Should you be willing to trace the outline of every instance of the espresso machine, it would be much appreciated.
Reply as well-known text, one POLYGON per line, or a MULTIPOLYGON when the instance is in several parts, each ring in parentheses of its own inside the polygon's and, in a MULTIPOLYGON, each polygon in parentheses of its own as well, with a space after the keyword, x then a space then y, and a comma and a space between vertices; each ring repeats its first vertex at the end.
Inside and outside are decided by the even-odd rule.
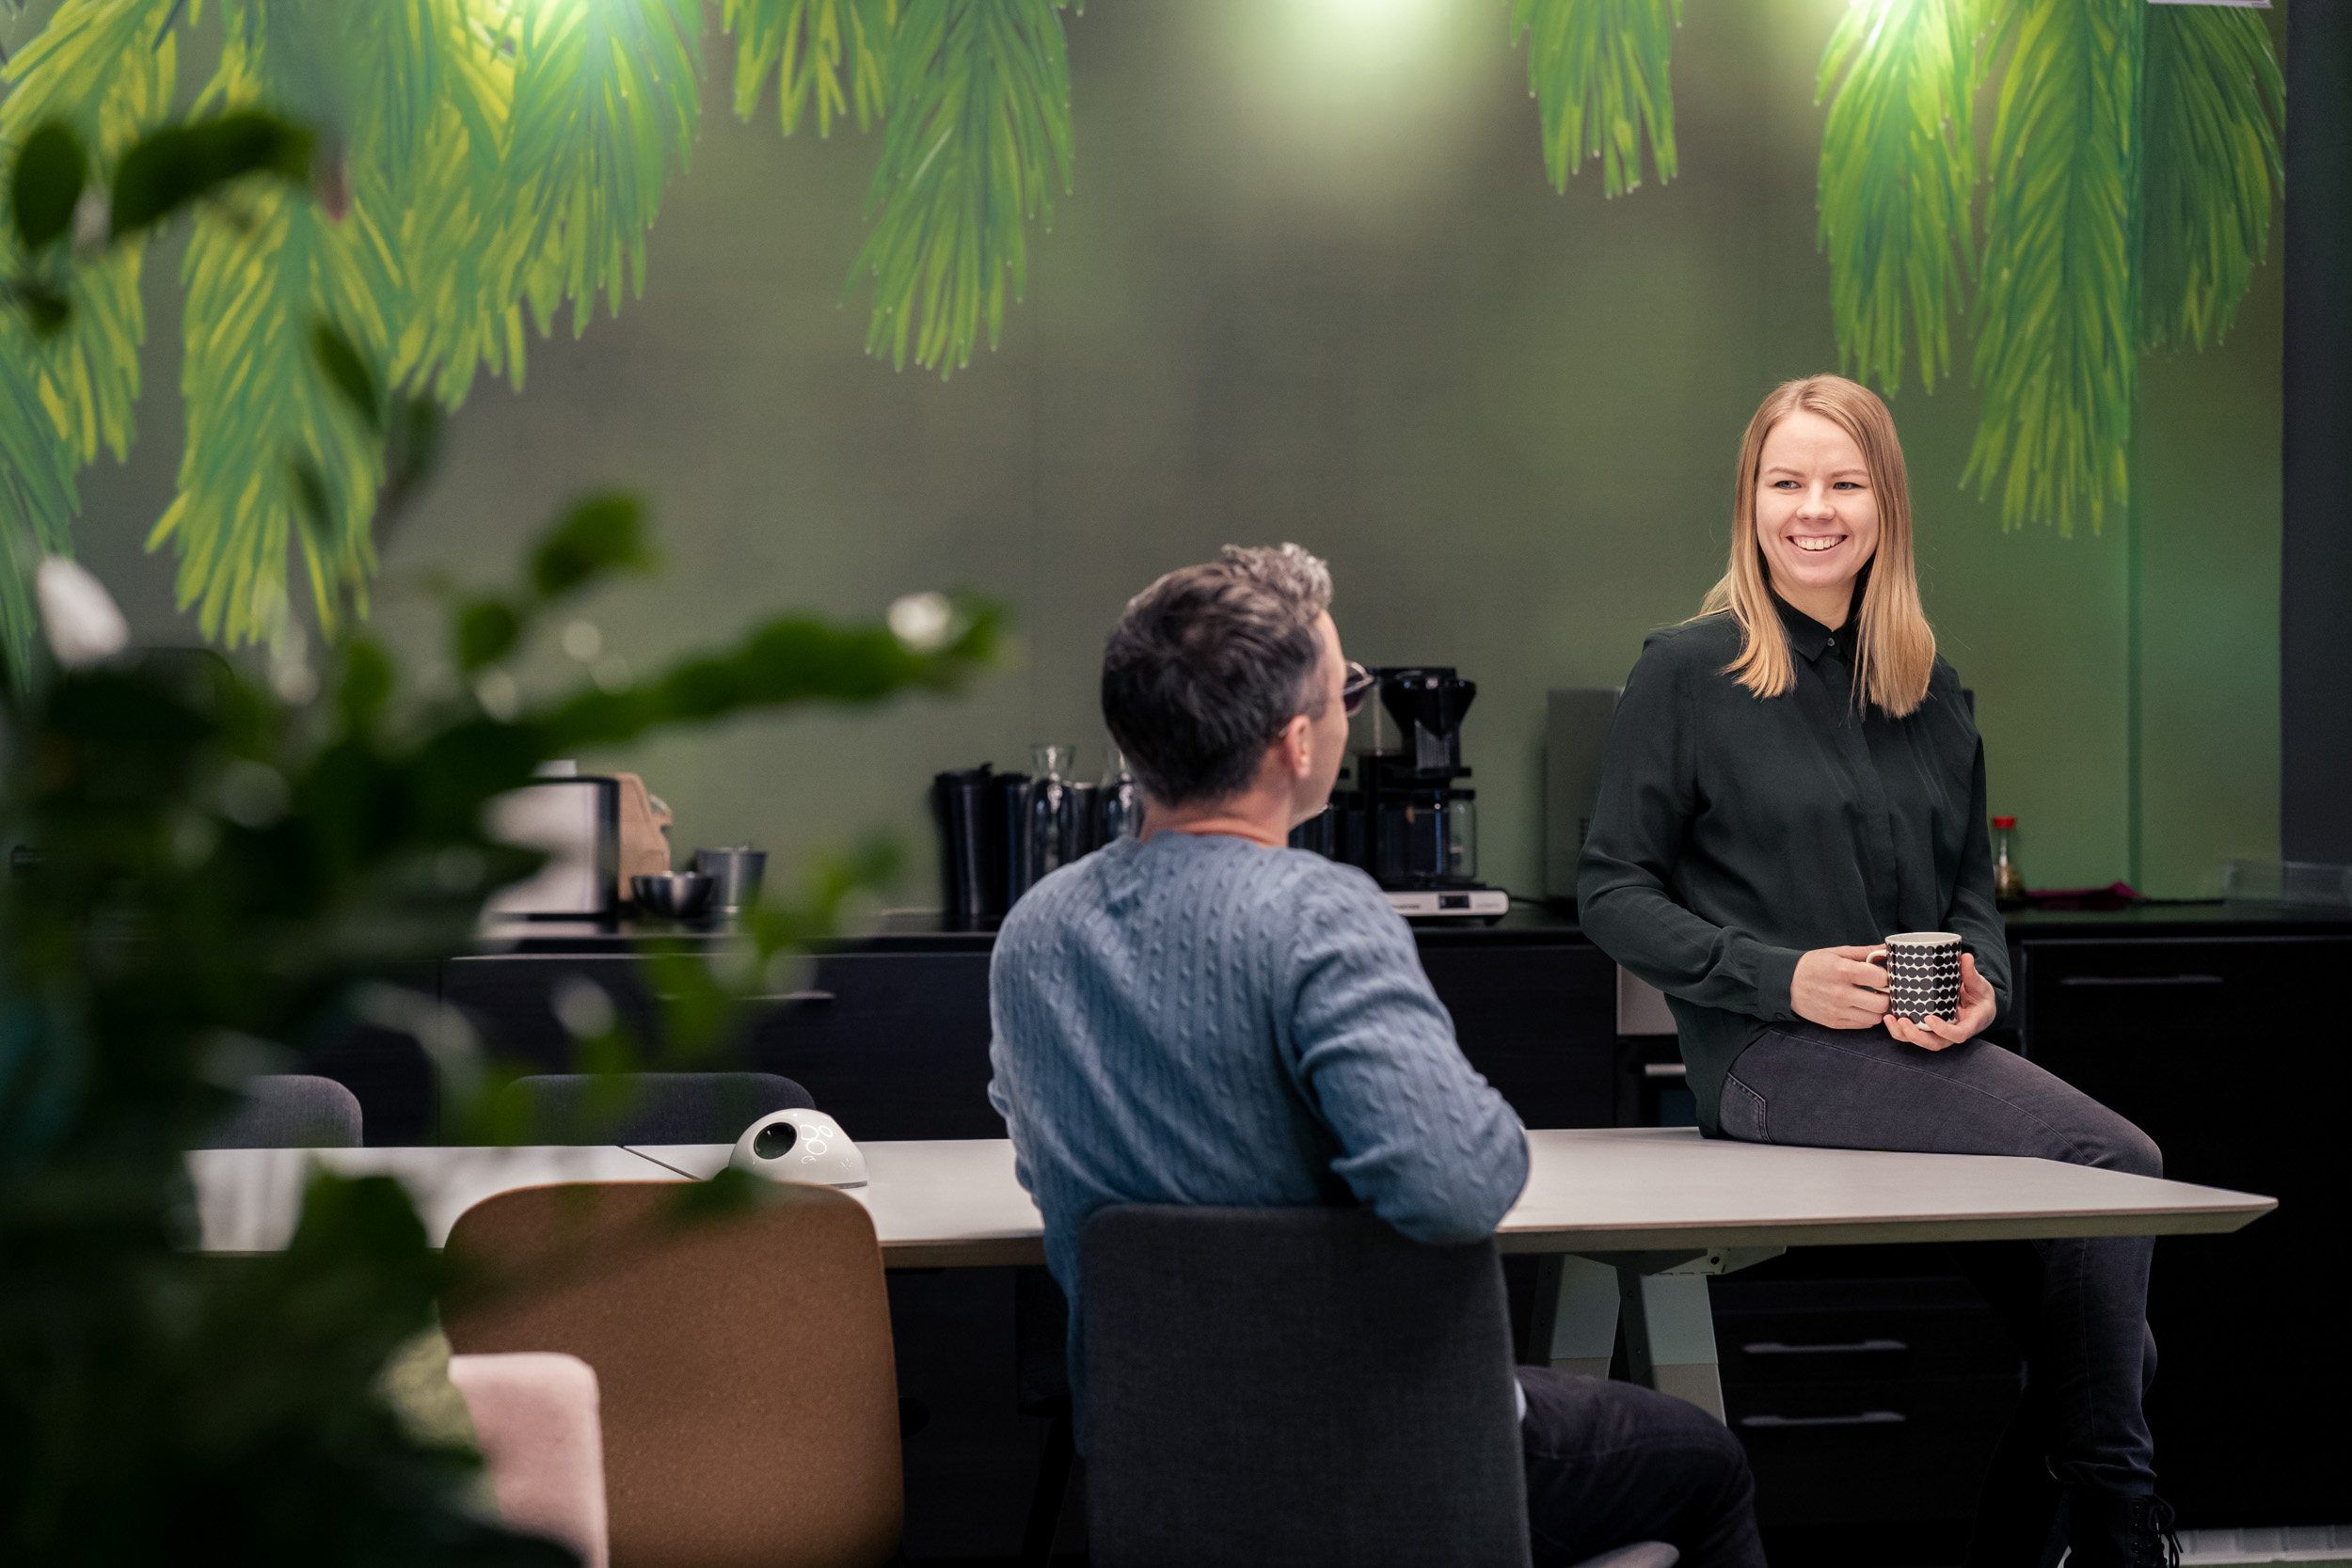
POLYGON ((1371 706, 1372 745, 1356 754, 1352 788, 1336 791, 1327 812, 1295 830, 1291 843, 1361 867, 1374 876, 1398 911, 1412 920, 1494 921, 1508 911, 1509 895, 1478 882, 1475 791, 1461 784, 1473 771, 1460 761, 1460 728, 1478 689, 1451 667, 1385 667, 1371 672, 1377 679, 1379 701, 1371 706))

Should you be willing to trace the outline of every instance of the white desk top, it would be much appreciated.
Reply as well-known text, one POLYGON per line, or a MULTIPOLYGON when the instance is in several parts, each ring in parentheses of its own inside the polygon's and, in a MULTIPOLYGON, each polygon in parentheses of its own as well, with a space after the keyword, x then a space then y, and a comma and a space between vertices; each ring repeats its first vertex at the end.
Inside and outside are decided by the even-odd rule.
POLYGON ((1528 1185, 1497 1231, 1503 1251, 1659 1250, 1692 1246, 1806 1245, 2232 1231, 2277 1206, 2274 1198, 2025 1157, 1905 1153, 1752 1145, 1702 1138, 1693 1128, 1530 1132, 1532 1160, 1528 1185))
POLYGON ((278 1148, 196 1150, 185 1156, 197 1192, 202 1250, 210 1252, 267 1252, 287 1246, 298 1219, 305 1184, 313 1163, 343 1176, 389 1175, 398 1178, 415 1199, 431 1245, 440 1247, 458 1216, 477 1203, 502 1191, 566 1181, 675 1180, 677 1176, 619 1148, 608 1147, 278 1148))
MULTIPOLYGON (((1509 1252, 1617 1251, 2231 1231, 2276 1206, 2272 1198, 2030 1159, 1765 1147, 1702 1139, 1688 1128, 1530 1132, 1532 1168, 1527 1189, 1498 1229, 1501 1247, 1509 1252)), ((417 1194, 432 1244, 439 1245, 463 1210, 499 1191, 553 1181, 701 1179, 724 1165, 730 1145, 637 1148, 221 1150, 191 1154, 207 1251, 252 1251, 281 1247, 291 1235, 308 1158, 345 1174, 392 1173, 417 1194)), ((870 1211, 888 1262, 899 1266, 975 1266, 1041 1261, 1041 1217, 1016 1180, 1007 1140, 863 1143, 872 1181, 850 1192, 870 1211)))
MULTIPOLYGON (((866 1186, 843 1190, 867 1207, 888 1262, 900 1267, 1042 1263, 1042 1216, 1015 1177, 1012 1147, 1008 1139, 861 1143, 870 1179, 866 1186)), ((634 1146, 631 1151, 684 1176, 704 1180, 726 1165, 732 1145, 634 1146)))

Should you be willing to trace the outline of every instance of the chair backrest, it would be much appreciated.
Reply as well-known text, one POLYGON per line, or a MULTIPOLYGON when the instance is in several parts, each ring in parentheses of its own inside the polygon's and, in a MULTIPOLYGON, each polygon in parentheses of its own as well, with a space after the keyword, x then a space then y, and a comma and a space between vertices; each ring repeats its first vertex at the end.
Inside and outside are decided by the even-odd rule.
POLYGON ((594 1370, 575 1355, 543 1352, 449 1356, 446 1375, 467 1407, 501 1523, 515 1530, 558 1542, 579 1555, 581 1568, 609 1568, 608 1522, 597 1386, 594 1370))
POLYGON ((363 1145, 362 1109, 356 1096, 342 1083, 316 1075, 257 1075, 245 1082, 243 1104, 200 1147, 214 1148, 355 1148, 363 1145))
POLYGON ((707 1187, 624 1181, 523 1189, 496 1196, 459 1216, 447 1246, 458 1284, 443 1304, 444 1329, 461 1355, 545 1350, 576 1355, 595 1370, 599 1387, 612 1568, 849 1568, 888 1560, 897 1547, 904 1507, 893 1348, 880 1251, 868 1214, 854 1199, 822 1187, 763 1183, 752 1206, 707 1214, 707 1187))
POLYGON ((1367 1210, 1118 1206, 1097 1212, 1081 1234, 1079 1292, 1086 1374, 1088 1539, 1096 1568, 1333 1563, 1357 1568, 1526 1568, 1530 1551, 1507 1299, 1493 1243, 1438 1248, 1406 1241, 1367 1210))
POLYGON ((645 1145, 734 1143, 755 1120, 777 1109, 815 1109, 815 1101, 798 1082, 773 1073, 734 1072, 532 1075, 516 1080, 501 1093, 521 1103, 528 1141, 548 1144, 628 1144, 645 1145))

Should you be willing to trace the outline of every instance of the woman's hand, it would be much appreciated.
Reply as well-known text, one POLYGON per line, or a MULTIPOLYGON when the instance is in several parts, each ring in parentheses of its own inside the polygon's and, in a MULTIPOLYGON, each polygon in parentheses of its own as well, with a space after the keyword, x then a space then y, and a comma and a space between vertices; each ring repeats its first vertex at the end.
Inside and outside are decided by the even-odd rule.
POLYGON ((1895 1038, 1930 1051, 1938 1051, 1969 1039, 1992 1024, 1998 1005, 1993 987, 1979 974, 1972 954, 1962 953, 1962 994, 1955 1019, 1949 1022, 1932 1014, 1918 1025, 1892 1012, 1884 1017, 1885 1027, 1895 1038))
POLYGON ((1867 946, 1840 946, 1809 951, 1801 955, 1792 976, 1790 994, 1791 1007, 1800 1017, 1833 1029, 1870 1028, 1888 1019, 1887 972, 1867 960, 1877 949, 1867 946))

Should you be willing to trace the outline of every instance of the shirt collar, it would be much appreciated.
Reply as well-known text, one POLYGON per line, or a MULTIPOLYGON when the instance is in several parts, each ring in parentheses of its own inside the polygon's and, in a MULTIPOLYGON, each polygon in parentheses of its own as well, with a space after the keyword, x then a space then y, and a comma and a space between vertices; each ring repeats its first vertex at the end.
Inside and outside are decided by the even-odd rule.
POLYGON ((1851 648, 1856 611, 1861 598, 1862 582, 1858 580, 1846 622, 1834 631, 1790 605, 1774 591, 1771 595, 1788 635, 1791 647, 1809 662, 1817 661, 1834 639, 1840 640, 1846 647, 1851 648))

